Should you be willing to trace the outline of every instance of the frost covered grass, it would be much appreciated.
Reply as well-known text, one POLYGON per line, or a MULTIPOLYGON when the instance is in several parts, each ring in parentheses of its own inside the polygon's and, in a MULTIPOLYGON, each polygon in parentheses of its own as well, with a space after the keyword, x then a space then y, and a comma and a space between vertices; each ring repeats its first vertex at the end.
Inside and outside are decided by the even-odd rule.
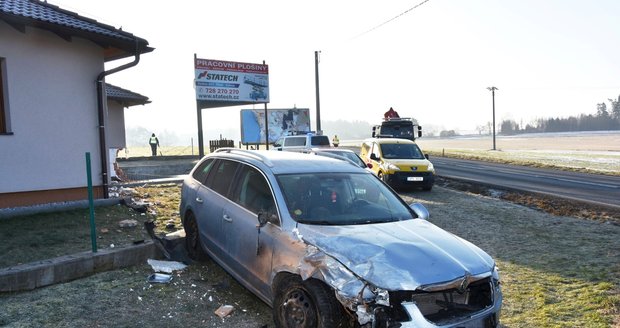
MULTIPOLYGON (((47 213, 0 219, 0 248, 0 268, 12 266, 92 250, 89 209, 77 209, 75 210, 47 213)), ((150 239, 143 227, 143 223, 147 220, 148 216, 142 215, 123 205, 96 207, 95 212, 96 239, 97 249, 131 245, 134 241, 150 239), (120 227, 119 223, 124 220, 134 220, 138 223, 136 227, 120 227)))
POLYGON ((613 175, 620 175, 620 132, 603 134, 595 133, 534 135, 514 137, 496 137, 496 150, 492 150, 492 138, 487 136, 480 137, 441 139, 428 139, 422 138, 417 141, 423 150, 433 156, 441 156, 488 161, 511 164, 550 168, 590 173, 613 175))
MULTIPOLYGON (((600 221, 553 215, 498 199, 436 186, 432 192, 414 192, 401 194, 406 202, 422 202, 431 212, 430 222, 473 243, 493 256, 500 269, 504 299, 501 320, 504 327, 619 327, 620 320, 620 225, 600 221)), ((273 326, 269 307, 252 295, 209 259, 206 263, 190 265, 188 269, 175 275, 171 285, 150 285, 145 278, 152 272, 146 265, 127 269, 101 273, 83 279, 26 292, 0 295, 0 325, 19 327, 58 326, 156 327, 185 326, 251 328, 273 326), (236 308, 230 318, 219 319, 213 313, 221 304, 232 304, 236 308)), ((177 221, 179 185, 172 184, 156 187, 136 188, 139 196, 154 204, 158 222, 177 221)), ((29 226, 32 233, 50 236, 50 230, 60 229, 45 220, 29 226)), ((38 246, 36 252, 54 257, 59 251, 38 246)), ((89 245, 87 234, 82 233, 83 247, 88 249, 89 245)), ((77 219, 84 220, 83 214, 75 214, 77 219)), ((0 227, 1 233, 13 225, 0 227)), ((124 217, 127 213, 126 209, 117 214, 124 217)), ((6 243, 12 242, 5 236, 1 239, 6 243)))
MULTIPOLYGON (((75 210, 44 213, 0 219, 0 254, 0 268, 22 264, 92 250, 89 209, 75 209, 75 210)), ((151 240, 144 227, 144 223, 148 220, 154 220, 156 234, 168 233, 166 226, 172 223, 177 230, 182 228, 178 211, 180 200, 180 184, 166 184, 162 185, 147 185, 136 188, 132 197, 139 201, 150 201, 154 202, 147 213, 141 214, 126 206, 122 205, 95 207, 96 244, 98 249, 131 245, 134 241, 151 240), (135 220, 137 225, 133 227, 121 227, 120 222, 125 220, 135 220)))
POLYGON ((492 255, 500 268, 504 298, 501 320, 506 327, 617 327, 620 322, 620 225, 553 215, 493 198, 465 193, 438 187, 430 193, 411 193, 406 195, 407 202, 418 201, 426 205, 431 214, 430 221, 446 230, 470 241, 492 255))
POLYGON ((620 175, 620 152, 610 152, 606 153, 596 152, 560 151, 518 150, 495 151, 487 150, 463 149, 426 149, 424 150, 432 156, 440 156, 496 162, 517 165, 530 166, 544 168, 551 168, 588 173, 612 175, 620 175))

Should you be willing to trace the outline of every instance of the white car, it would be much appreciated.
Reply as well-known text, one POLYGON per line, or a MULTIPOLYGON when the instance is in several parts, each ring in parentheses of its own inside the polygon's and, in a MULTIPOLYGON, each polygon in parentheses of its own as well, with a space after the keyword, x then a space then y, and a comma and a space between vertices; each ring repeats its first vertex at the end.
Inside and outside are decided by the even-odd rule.
POLYGON ((319 135, 312 133, 308 133, 305 135, 301 135, 285 136, 278 139, 273 145, 273 149, 281 151, 283 150, 288 151, 305 151, 310 150, 314 148, 323 148, 330 147, 330 141, 328 136, 323 135, 319 135))

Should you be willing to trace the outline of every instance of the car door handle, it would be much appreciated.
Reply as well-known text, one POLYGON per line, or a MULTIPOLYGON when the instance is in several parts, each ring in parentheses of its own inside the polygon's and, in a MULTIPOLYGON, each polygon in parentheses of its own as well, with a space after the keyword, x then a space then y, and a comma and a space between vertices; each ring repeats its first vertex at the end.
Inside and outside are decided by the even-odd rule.
POLYGON ((232 218, 229 216, 225 214, 224 216, 223 214, 223 219, 228 222, 232 222, 232 218))
POLYGON ((197 198, 195 199, 197 203, 203 203, 203 199, 199 197, 195 197, 197 198))

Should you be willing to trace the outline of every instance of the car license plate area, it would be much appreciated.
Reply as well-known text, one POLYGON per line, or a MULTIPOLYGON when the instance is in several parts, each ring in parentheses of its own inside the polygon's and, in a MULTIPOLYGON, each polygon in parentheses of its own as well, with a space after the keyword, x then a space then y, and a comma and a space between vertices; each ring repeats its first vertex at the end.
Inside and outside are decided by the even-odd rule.
POLYGON ((423 177, 407 177, 407 181, 423 181, 423 177))

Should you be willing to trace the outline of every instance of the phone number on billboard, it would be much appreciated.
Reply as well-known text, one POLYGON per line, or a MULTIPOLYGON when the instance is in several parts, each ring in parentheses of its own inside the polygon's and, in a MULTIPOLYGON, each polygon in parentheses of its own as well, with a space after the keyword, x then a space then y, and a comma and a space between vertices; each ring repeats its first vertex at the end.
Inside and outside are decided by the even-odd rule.
POLYGON ((205 90, 207 94, 229 94, 233 95, 238 94, 241 92, 237 89, 226 89, 210 88, 206 88, 205 90))

